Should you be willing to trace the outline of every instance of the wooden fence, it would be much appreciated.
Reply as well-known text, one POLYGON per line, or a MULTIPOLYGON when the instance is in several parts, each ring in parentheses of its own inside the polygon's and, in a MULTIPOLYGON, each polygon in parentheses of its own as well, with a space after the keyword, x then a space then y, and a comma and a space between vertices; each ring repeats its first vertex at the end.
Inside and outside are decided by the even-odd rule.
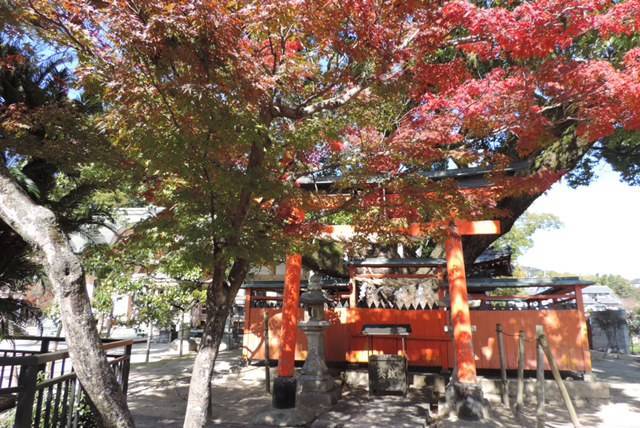
MULTIPOLYGON (((40 342, 39 350, 10 350, 0 349, 0 395, 6 407, 15 407, 14 427, 36 427, 69 428, 98 426, 95 409, 83 389, 75 373, 67 350, 49 352, 49 345, 53 342, 64 342, 65 338, 20 336, 8 339, 13 340, 27 340, 40 342)), ((109 362, 125 395, 127 394, 132 345, 145 340, 107 340, 103 341, 102 346, 106 353, 109 362)))

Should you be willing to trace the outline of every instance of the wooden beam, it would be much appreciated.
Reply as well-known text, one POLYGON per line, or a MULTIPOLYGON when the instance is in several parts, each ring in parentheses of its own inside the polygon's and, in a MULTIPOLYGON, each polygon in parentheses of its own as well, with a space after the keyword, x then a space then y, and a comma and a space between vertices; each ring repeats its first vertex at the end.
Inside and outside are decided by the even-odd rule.
MULTIPOLYGON (((463 236, 474 235, 481 235, 500 234, 501 230, 500 221, 496 220, 468 221, 457 220, 455 223, 459 235, 463 236)), ((428 231, 432 231, 438 227, 448 227, 446 223, 437 224, 435 223, 412 223, 405 227, 399 227, 394 231, 399 234, 417 238, 421 237, 428 236, 428 231)), ((356 233, 354 227, 350 225, 328 225, 324 227, 323 234, 326 238, 340 240, 347 240, 353 237, 356 233)))
POLYGON ((474 221, 465 221, 457 220, 455 223, 459 234, 462 236, 475 235, 498 235, 501 233, 501 229, 500 222, 496 220, 474 221))

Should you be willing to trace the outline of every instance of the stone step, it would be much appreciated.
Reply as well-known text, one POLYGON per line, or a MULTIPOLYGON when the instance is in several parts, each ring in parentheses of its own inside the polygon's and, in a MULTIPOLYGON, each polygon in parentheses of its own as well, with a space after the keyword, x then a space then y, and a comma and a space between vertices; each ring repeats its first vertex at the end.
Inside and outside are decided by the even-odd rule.
MULTIPOLYGON (((408 376, 408 383, 410 388, 421 389, 427 387, 433 387, 435 391, 444 394, 446 383, 446 379, 443 375, 435 373, 418 373, 410 372, 408 376)), ((354 388, 367 388, 369 384, 368 370, 364 369, 350 369, 340 373, 340 377, 347 386, 354 388)))
MULTIPOLYGON (((609 384, 605 382, 573 380, 564 380, 564 383, 572 399, 594 400, 610 400, 610 395, 609 384)), ((481 378, 480 380, 484 395, 490 401, 500 401, 501 389, 501 382, 499 379, 487 378, 481 378)), ((555 380, 544 380, 545 388, 545 396, 546 400, 562 400, 561 395, 555 380)), ((537 380, 529 378, 524 380, 524 391, 525 399, 535 400, 537 380)), ((517 392, 517 379, 508 379, 508 389, 510 397, 515 397, 517 392)))

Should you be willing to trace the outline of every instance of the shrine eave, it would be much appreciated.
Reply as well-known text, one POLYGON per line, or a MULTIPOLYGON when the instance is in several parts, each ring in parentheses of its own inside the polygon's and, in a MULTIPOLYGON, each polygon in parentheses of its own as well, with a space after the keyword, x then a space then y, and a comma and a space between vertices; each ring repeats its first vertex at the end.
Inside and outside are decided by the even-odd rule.
MULTIPOLYGON (((497 171, 493 168, 489 167, 472 167, 470 168, 461 168, 433 171, 424 171, 419 174, 424 177, 435 181, 447 179, 456 179, 460 188, 478 188, 485 187, 491 184, 487 177, 488 174, 497 171)), ((328 191, 333 189, 344 178, 339 175, 316 176, 312 174, 300 177, 296 181, 296 185, 305 190, 317 191, 319 190, 328 191)), ((508 175, 512 175, 529 169, 532 164, 528 161, 521 161, 500 169, 500 172, 508 175)), ((369 184, 374 185, 386 181, 383 176, 378 178, 374 177, 369 179, 369 184)))
POLYGON ((528 278, 524 279, 518 278, 469 278, 467 281, 467 288, 472 291, 488 291, 503 288, 547 288, 539 294, 554 294, 558 289, 567 288, 572 288, 576 286, 584 287, 595 284, 594 282, 581 279, 578 277, 555 277, 553 278, 528 278))

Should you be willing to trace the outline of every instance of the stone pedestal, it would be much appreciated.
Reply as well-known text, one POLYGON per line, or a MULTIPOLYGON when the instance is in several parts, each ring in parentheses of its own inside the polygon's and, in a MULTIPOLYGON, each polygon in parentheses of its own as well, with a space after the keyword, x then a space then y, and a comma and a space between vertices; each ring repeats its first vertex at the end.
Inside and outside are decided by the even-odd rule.
POLYGON ((276 409, 286 409, 295 407, 296 401, 296 389, 297 381, 295 377, 286 377, 278 376, 273 380, 272 397, 272 406, 276 409))
POLYGON ((450 411, 455 412, 460 419, 472 421, 482 420, 488 417, 488 402, 484 398, 482 390, 480 385, 476 383, 464 383, 452 381, 447 390, 447 405, 450 411))
POLYGON ((306 335, 308 343, 308 351, 305 363, 298 376, 298 392, 296 400, 296 408, 319 414, 336 403, 341 394, 341 387, 333 378, 329 373, 324 358, 324 330, 329 326, 329 322, 322 320, 310 320, 299 325, 306 335))

